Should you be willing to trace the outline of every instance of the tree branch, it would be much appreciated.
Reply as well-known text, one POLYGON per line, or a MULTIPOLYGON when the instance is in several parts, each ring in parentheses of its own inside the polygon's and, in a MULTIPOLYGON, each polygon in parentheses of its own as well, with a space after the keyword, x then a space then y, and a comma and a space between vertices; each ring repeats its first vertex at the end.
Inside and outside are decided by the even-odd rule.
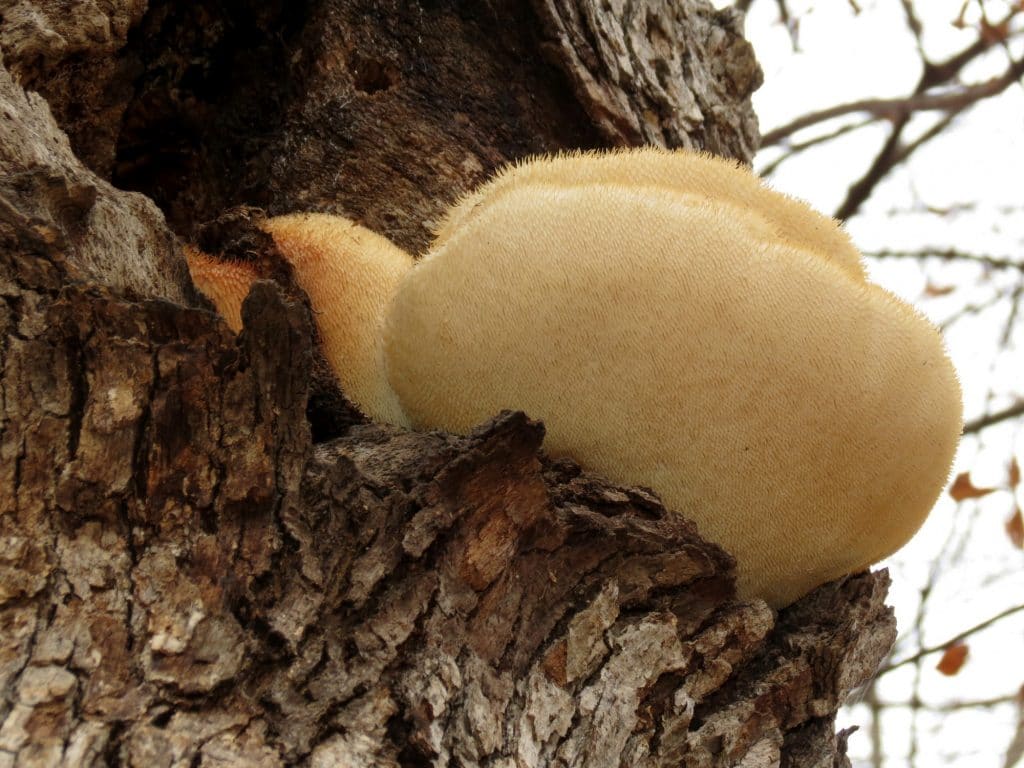
POLYGON ((996 424, 1024 415, 1024 400, 1017 403, 1004 409, 978 418, 969 422, 965 423, 963 433, 964 435, 976 433, 996 424))
POLYGON ((991 626, 1001 620, 1024 610, 1024 603, 1005 610, 994 616, 960 633, 940 644, 924 648, 918 652, 908 657, 884 666, 879 672, 879 676, 904 666, 915 663, 927 656, 944 650, 950 646, 963 640, 991 626))
POLYGON ((917 112, 934 111, 958 112, 980 100, 999 94, 1024 74, 1024 62, 1016 62, 1000 76, 945 93, 925 93, 890 99, 866 99, 835 106, 805 115, 765 134, 762 139, 762 146, 769 146, 779 143, 792 134, 807 127, 852 113, 867 113, 875 119, 894 120, 917 112))

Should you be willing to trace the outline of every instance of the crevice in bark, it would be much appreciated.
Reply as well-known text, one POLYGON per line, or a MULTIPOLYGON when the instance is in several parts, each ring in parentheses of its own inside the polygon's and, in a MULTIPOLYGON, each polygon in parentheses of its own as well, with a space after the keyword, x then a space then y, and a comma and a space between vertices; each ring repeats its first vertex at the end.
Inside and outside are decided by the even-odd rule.
POLYGON ((122 56, 136 72, 133 96, 126 107, 118 139, 112 177, 117 186, 142 192, 160 204, 174 230, 187 237, 193 236, 197 225, 238 204, 267 205, 270 201, 260 180, 269 176, 270 146, 289 114, 293 94, 293 56, 302 49, 297 43, 316 3, 309 1, 264 3, 245 0, 204 0, 190 4, 164 0, 151 4, 138 26, 130 33, 122 56))
POLYGON ((465 187, 465 172, 478 182, 504 161, 565 146, 596 146, 599 141, 557 70, 522 53, 536 46, 536 21, 528 4, 507 0, 483 10, 469 3, 445 2, 430 8, 422 4, 340 2, 264 3, 210 1, 184 5, 166 0, 152 5, 130 35, 122 57, 138 74, 119 129, 113 178, 119 186, 144 192, 161 206, 175 231, 187 238, 196 237, 198 227, 234 205, 256 205, 276 214, 301 208, 344 212, 416 251, 426 244, 431 223, 465 187), (429 220, 410 221, 395 210, 427 209, 429 220), (393 136, 379 130, 382 119, 404 128, 393 136), (464 73, 475 70, 479 77, 467 79, 464 73), (358 169, 350 160, 362 156, 358 169))

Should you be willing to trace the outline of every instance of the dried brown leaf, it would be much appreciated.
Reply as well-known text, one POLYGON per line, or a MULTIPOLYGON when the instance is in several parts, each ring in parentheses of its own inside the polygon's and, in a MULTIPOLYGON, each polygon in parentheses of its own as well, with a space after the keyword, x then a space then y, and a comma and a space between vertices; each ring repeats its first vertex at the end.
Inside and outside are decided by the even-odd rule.
POLYGON ((955 291, 956 286, 952 285, 939 286, 929 282, 926 286, 924 292, 928 297, 937 297, 947 295, 955 291))
POLYGON ((968 653, 968 647, 966 643, 958 642, 947 647, 936 667, 941 673, 948 676, 952 676, 957 674, 965 663, 968 653))
POLYGON ((1024 549, 1024 516, 1019 506, 1006 522, 1005 525, 1006 532, 1012 544, 1019 549, 1024 549))
POLYGON ((963 472, 958 475, 950 488, 950 496, 957 501, 982 497, 987 495, 998 489, 992 488, 981 488, 977 487, 971 482, 969 472, 963 472))

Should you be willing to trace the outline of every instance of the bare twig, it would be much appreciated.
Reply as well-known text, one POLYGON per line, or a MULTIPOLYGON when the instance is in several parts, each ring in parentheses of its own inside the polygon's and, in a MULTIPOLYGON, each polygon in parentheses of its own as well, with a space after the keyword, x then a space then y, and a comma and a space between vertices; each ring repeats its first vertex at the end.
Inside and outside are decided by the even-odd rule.
POLYGON ((903 146, 893 157, 893 166, 894 166, 906 161, 912 153, 929 141, 937 137, 949 127, 950 127, 964 108, 953 110, 945 115, 927 130, 918 137, 908 144, 903 146))
POLYGON ((913 35, 917 44, 917 49, 924 59, 921 37, 922 39, 923 26, 918 16, 911 0, 901 0, 902 5, 908 27, 913 35))
POLYGON ((963 306, 956 312, 942 321, 939 325, 940 330, 944 333, 951 327, 965 317, 973 315, 978 315, 985 311, 990 309, 1003 301, 1010 295, 1010 291, 1006 290, 1001 290, 995 292, 985 300, 975 303, 970 303, 963 306))
POLYGON ((1014 694, 989 698, 951 702, 939 705, 934 705, 927 708, 934 712, 949 712, 977 708, 989 708, 1009 703, 1015 702, 1018 697, 1014 694))
POLYGON ((830 132, 819 135, 802 142, 789 142, 786 147, 786 151, 773 161, 760 170, 760 175, 769 176, 775 172, 782 163, 802 152, 813 147, 827 142, 846 134, 860 129, 876 121, 876 118, 870 117, 862 121, 845 124, 830 132))
MULTIPOLYGON (((1015 693, 982 699, 978 699, 959 701, 928 705, 919 702, 921 709, 932 713, 943 712, 952 712, 977 708, 990 708, 1018 701, 1018 697, 1015 693)), ((876 699, 874 704, 880 710, 906 707, 910 702, 903 700, 889 700, 883 701, 876 699)))
POLYGON ((964 427, 963 434, 971 434, 979 432, 993 425, 1024 415, 1024 399, 1011 406, 966 423, 964 427))
MULTIPOLYGON (((879 675, 886 673, 909 664, 915 663, 926 656, 943 651, 949 646, 962 641, 970 636, 991 626, 1001 620, 1024 610, 1024 604, 1009 608, 994 616, 966 630, 938 645, 923 648, 918 652, 908 657, 889 664, 880 671, 879 675)), ((1024 403, 1021 410, 1024 411, 1024 403)))
POLYGON ((882 712, 883 706, 878 699, 876 691, 873 684, 866 695, 871 714, 871 721, 869 731, 871 742, 871 768, 882 768, 884 755, 882 744, 882 712))
MULTIPOLYGON (((836 219, 845 220, 857 213, 861 206, 870 196, 879 182, 897 165, 905 161, 912 152, 937 135, 949 125, 949 120, 940 123, 909 146, 901 149, 901 136, 908 123, 912 112, 905 112, 895 117, 890 135, 866 173, 850 187, 846 198, 835 214, 836 219)), ((915 97, 925 94, 931 89, 945 85, 957 77, 962 68, 997 42, 1002 42, 993 38, 982 30, 974 42, 958 54, 937 65, 925 62, 924 70, 913 95, 915 97)), ((984 99, 998 94, 1024 75, 1024 61, 1011 60, 1010 65, 1001 77, 968 88, 992 88, 988 95, 980 95, 972 101, 951 107, 950 112, 962 111, 984 99)), ((1016 6, 1010 10, 1001 23, 1007 26, 1021 9, 1016 6)))
POLYGON ((874 189, 881 180, 887 176, 895 164, 895 158, 900 149, 900 142, 902 133, 910 119, 908 113, 896 118, 889 136, 863 176, 850 186, 846 198, 833 216, 842 222, 851 217, 870 196, 874 189))
POLYGON ((1018 280, 1017 286, 1013 294, 1011 304, 1011 308, 1004 326, 1003 333, 1001 339, 1001 346, 1005 348, 1008 347, 1018 320, 1020 316, 1020 309, 1024 292, 1024 276, 1018 280))
POLYGON ((868 113, 876 119, 894 120, 900 117, 923 111, 958 111, 979 101, 998 94, 1019 78, 1024 71, 1024 64, 1015 64, 1000 76, 955 90, 939 93, 924 93, 889 99, 866 99, 835 106, 805 115, 767 133, 762 138, 762 147, 776 144, 795 132, 807 127, 853 113, 868 113))
POLYGON ((776 0, 776 4, 778 9, 780 20, 790 36, 791 44, 794 51, 799 50, 799 19, 793 18, 788 8, 786 0, 776 0))
POLYGON ((864 252, 865 256, 881 259, 892 258, 905 258, 922 260, 937 259, 949 262, 959 261, 974 262, 996 269, 1005 269, 1016 270, 1024 272, 1024 262, 1007 257, 968 253, 948 248, 941 249, 925 247, 914 251, 881 250, 864 252))
MULTIPOLYGON (((866 113, 875 121, 884 119, 893 122, 889 135, 865 174, 851 186, 845 199, 834 216, 841 220, 850 218, 870 196, 879 182, 897 165, 903 162, 922 145, 939 135, 952 123, 954 116, 977 103, 1000 93, 1024 75, 1024 61, 1011 60, 1004 74, 980 83, 938 92, 943 87, 952 86, 964 67, 993 46, 1006 41, 987 32, 987 26, 971 44, 955 55, 940 63, 934 63, 924 60, 922 74, 912 94, 899 99, 867 99, 837 106, 806 115, 768 133, 762 138, 762 146, 782 143, 798 130, 849 114, 866 113), (902 136, 911 116, 923 111, 938 111, 946 113, 945 117, 908 145, 902 145, 902 136)), ((1008 30, 1011 22, 1021 9, 1014 5, 997 25, 1008 30)), ((917 15, 905 4, 905 12, 912 27, 917 15)))

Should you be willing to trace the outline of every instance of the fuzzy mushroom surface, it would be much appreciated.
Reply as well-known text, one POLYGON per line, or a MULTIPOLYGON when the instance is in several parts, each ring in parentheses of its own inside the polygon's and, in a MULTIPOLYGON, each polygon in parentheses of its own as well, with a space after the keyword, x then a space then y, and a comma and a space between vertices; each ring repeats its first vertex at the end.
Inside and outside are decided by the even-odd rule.
POLYGON ((866 278, 859 253, 836 222, 766 187, 746 169, 704 154, 645 149, 540 158, 509 168, 453 208, 431 249, 415 266, 392 244, 352 235, 354 225, 341 218, 285 217, 267 225, 312 301, 327 355, 348 395, 374 419, 464 433, 502 409, 521 409, 547 426, 546 450, 623 484, 647 486, 737 559, 738 594, 782 608, 826 581, 858 571, 896 551, 919 529, 946 481, 962 427, 960 386, 937 329, 912 308, 866 278))
POLYGON ((241 307, 251 288, 252 284, 258 277, 252 266, 242 262, 215 258, 194 247, 186 245, 184 251, 193 283, 213 304, 232 330, 237 333, 242 329, 241 307))
POLYGON ((408 421, 387 380, 381 330, 386 309, 399 281, 413 266, 413 257, 385 238, 342 217, 325 214, 293 214, 269 219, 263 227, 273 238, 279 250, 292 265, 297 283, 309 297, 326 356, 337 376, 343 391, 368 417, 380 421, 408 427, 408 421))
MULTIPOLYGON (((399 281, 414 264, 413 257, 387 239, 343 217, 320 213, 301 213, 269 218, 260 227, 274 238, 276 247, 292 266, 296 282, 309 297, 323 350, 345 394, 371 419, 408 427, 408 422, 386 378, 382 334, 383 315, 399 281)), ((195 286, 209 298, 234 332, 242 330, 241 306, 259 275, 252 265, 239 261, 219 259, 189 245, 184 251, 195 286)))

